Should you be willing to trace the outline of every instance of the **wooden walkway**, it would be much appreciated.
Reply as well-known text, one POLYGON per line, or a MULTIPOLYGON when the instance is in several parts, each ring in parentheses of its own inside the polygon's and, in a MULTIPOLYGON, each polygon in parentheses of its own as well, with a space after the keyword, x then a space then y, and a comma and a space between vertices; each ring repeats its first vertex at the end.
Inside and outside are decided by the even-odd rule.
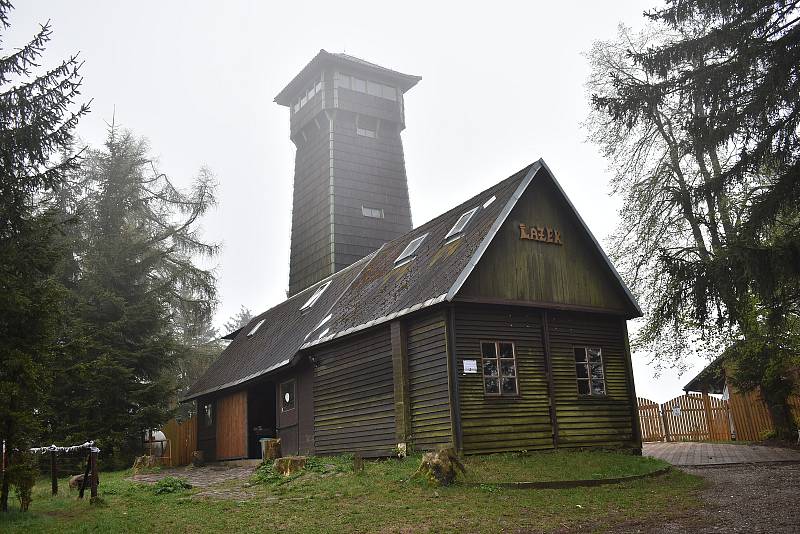
POLYGON ((686 442, 676 443, 644 443, 643 448, 643 455, 658 458, 678 466, 700 466, 784 462, 800 462, 800 452, 791 449, 750 445, 686 442))

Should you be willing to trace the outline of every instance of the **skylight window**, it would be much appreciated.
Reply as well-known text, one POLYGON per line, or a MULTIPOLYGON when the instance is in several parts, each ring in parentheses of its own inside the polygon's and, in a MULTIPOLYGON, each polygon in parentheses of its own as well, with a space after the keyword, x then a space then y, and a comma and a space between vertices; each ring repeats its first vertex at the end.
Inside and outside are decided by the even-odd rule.
POLYGON ((260 327, 264 324, 265 320, 266 319, 262 319, 253 327, 247 335, 247 337, 250 337, 254 335, 260 327))
POLYGON ((332 281, 329 281, 319 286, 313 294, 300 309, 305 310, 311 308, 322 295, 325 291, 330 285, 332 281))
POLYGON ((490 205, 496 200, 496 196, 494 195, 486 201, 483 205, 482 207, 485 209, 486 208, 490 205))
POLYGON ((445 240, 456 237, 461 235, 464 229, 478 209, 478 206, 461 215, 455 224, 450 230, 446 236, 445 235, 445 240))
POLYGON ((414 258, 416 251, 428 235, 427 233, 414 239, 409 243, 395 261, 393 266, 397 267, 410 261, 414 258))

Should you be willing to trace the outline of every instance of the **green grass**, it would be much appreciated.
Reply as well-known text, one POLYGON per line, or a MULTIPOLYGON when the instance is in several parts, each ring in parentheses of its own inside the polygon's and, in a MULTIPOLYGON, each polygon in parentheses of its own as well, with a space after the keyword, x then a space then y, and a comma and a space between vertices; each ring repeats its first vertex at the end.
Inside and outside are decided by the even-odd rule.
POLYGON ((653 458, 638 456, 617 452, 604 452, 559 451, 555 452, 509 453, 496 454, 489 457, 467 457, 464 462, 467 472, 465 480, 471 482, 525 482, 603 479, 647 474, 668 466, 666 462, 653 458))
MULTIPOLYGON (((309 470, 294 479, 279 482, 269 479, 250 488, 257 494, 247 502, 191 499, 197 488, 156 495, 155 488, 126 481, 127 472, 104 473, 100 487, 101 505, 78 501, 75 492, 50 497, 48 481, 42 479, 35 489, 34 500, 28 513, 15 512, 0 516, 0 532, 258 532, 279 530, 290 532, 489 532, 527 530, 575 529, 600 530, 629 520, 659 522, 698 507, 696 492, 703 484, 700 479, 676 470, 662 476, 637 480, 618 485, 560 490, 534 490, 504 489, 490 485, 434 488, 410 477, 419 465, 418 455, 402 460, 367 461, 363 473, 354 474, 349 458, 313 459, 309 470)), ((618 472, 645 469, 635 457, 595 452, 535 454, 522 456, 500 455, 467 458, 468 470, 513 474, 515 461, 548 477, 570 472, 571 463, 577 472, 595 472, 616 476, 618 472)))

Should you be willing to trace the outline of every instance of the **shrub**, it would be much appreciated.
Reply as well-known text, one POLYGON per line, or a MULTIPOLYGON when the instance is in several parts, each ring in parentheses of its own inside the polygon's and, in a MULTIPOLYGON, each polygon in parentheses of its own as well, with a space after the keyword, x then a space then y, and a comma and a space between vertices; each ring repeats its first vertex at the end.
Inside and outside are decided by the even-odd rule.
POLYGON ((184 479, 168 476, 157 482, 154 486, 154 493, 157 495, 180 492, 190 489, 192 486, 184 479))
POLYGON ((38 476, 38 466, 34 455, 29 453, 19 453, 14 455, 8 468, 8 474, 10 483, 14 488, 15 494, 20 503, 20 510, 24 512, 28 510, 29 506, 32 501, 32 490, 38 476))

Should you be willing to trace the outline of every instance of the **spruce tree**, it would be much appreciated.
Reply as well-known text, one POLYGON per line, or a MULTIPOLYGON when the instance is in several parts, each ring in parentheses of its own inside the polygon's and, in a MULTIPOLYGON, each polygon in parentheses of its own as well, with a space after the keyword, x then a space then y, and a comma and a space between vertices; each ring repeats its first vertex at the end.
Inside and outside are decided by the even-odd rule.
POLYGON ((664 8, 645 14, 652 25, 639 37, 624 29, 617 42, 597 44, 592 52, 592 135, 614 163, 616 192, 624 195, 623 222, 613 247, 634 286, 641 288, 648 311, 647 323, 639 339, 650 348, 664 350, 669 359, 688 347, 687 333, 720 337, 736 385, 747 390, 758 386, 769 404, 778 433, 787 436, 793 426, 785 398, 793 388, 791 368, 798 365, 800 300, 800 118, 800 12, 797 2, 668 0, 664 8))
MULTIPOLYGON (((59 340, 59 315, 65 293, 55 276, 61 255, 54 238, 58 229, 58 221, 52 211, 53 194, 66 183, 68 173, 78 165, 78 156, 69 152, 76 123, 88 110, 86 104, 75 108, 81 82, 79 60, 74 55, 50 70, 40 71, 39 62, 52 33, 48 22, 25 46, 0 56, 0 259, 0 415, 0 437, 9 449, 28 447, 41 428, 41 407, 50 391, 52 355, 59 340)), ((11 2, 0 0, 0 31, 8 31, 11 2)), ((7 511, 8 481, 4 475, 0 485, 0 510, 7 511)))
POLYGON ((79 239, 75 239, 75 256, 80 258, 78 279, 74 291, 75 312, 71 324, 74 342, 66 347, 58 371, 65 379, 55 384, 65 415, 53 421, 57 434, 68 440, 90 435, 99 441, 106 460, 124 466, 138 447, 143 430, 160 426, 171 414, 182 360, 197 347, 191 334, 209 323, 217 300, 214 273, 195 264, 197 256, 214 256, 217 246, 203 242, 198 231, 199 218, 214 204, 214 181, 209 171, 203 168, 187 193, 180 190, 156 167, 145 140, 112 126, 104 148, 88 151, 81 173, 87 193, 83 199, 79 239))

